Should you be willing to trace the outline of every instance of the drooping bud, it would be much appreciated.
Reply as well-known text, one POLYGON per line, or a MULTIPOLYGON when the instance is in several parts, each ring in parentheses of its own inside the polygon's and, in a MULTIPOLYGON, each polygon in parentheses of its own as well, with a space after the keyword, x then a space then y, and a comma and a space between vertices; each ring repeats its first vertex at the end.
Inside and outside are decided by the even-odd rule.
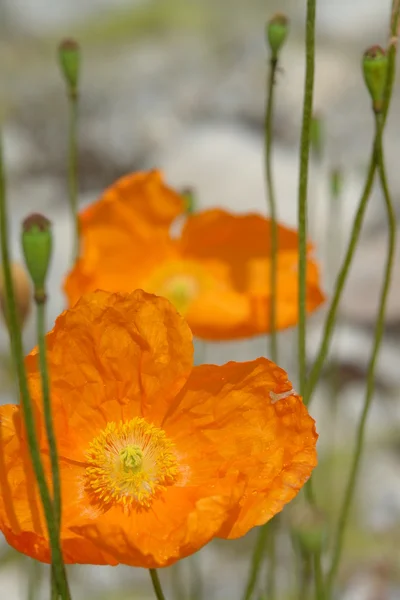
POLYGON ((284 44, 288 34, 289 24, 288 18, 283 13, 277 13, 269 20, 266 26, 266 34, 267 38, 271 51, 273 60, 277 60, 278 54, 280 50, 284 44))
POLYGON ((320 114, 316 113, 312 116, 310 134, 310 139, 311 149, 318 160, 321 160, 323 156, 324 145, 325 141, 324 128, 324 123, 323 119, 320 114))
POLYGON ((184 198, 185 202, 185 210, 186 214, 191 214, 195 211, 196 207, 197 201, 195 190, 191 187, 186 187, 181 190, 180 194, 184 198))
POLYGON ((341 169, 337 167, 332 170, 330 174, 330 184, 331 196, 333 199, 337 199, 341 196, 343 188, 343 173, 341 169))
POLYGON ((40 214, 35 213, 24 219, 22 230, 22 246, 26 265, 34 286, 34 296, 37 303, 46 301, 45 283, 52 253, 52 242, 51 223, 47 218, 40 214))
POLYGON ((388 58, 384 49, 377 45, 371 47, 364 53, 362 62, 364 79, 372 99, 373 108, 376 113, 380 113, 383 108, 384 95, 388 74, 388 58))
MULTIPOLYGON (((32 301, 32 291, 30 281, 28 275, 22 265, 18 263, 12 263, 10 267, 16 307, 18 319, 21 327, 23 327, 30 312, 32 301)), ((5 287, 4 274, 0 269, 0 308, 6 324, 8 320, 7 311, 7 304, 5 287)))
POLYGON ((315 507, 308 505, 303 505, 297 504, 291 507, 290 518, 292 536, 304 551, 308 553, 320 552, 326 542, 327 536, 327 524, 325 516, 322 512, 315 507))
POLYGON ((78 85, 80 68, 80 48, 76 41, 72 39, 66 39, 59 45, 58 50, 59 60, 61 71, 66 82, 67 87, 70 94, 76 95, 78 89, 78 85))

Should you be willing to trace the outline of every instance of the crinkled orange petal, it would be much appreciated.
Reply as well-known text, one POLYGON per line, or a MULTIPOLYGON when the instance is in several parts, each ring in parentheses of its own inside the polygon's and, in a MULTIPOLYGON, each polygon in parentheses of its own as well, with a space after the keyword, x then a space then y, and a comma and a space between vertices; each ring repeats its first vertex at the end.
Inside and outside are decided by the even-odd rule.
MULTIPOLYGON (((206 480, 218 466, 222 473, 229 469, 240 472, 248 483, 235 515, 225 523, 220 533, 221 537, 237 537, 243 535, 252 527, 265 523, 296 495, 317 464, 315 423, 308 413, 300 397, 295 394, 285 372, 270 361, 262 358, 247 363, 229 363, 221 367, 206 365, 195 367, 187 383, 176 399, 162 425, 167 433, 175 442, 182 453, 186 447, 189 464, 202 464, 202 476, 206 480)), ((197 466, 195 473, 198 481, 199 470, 197 466)))
MULTIPOLYGON (((186 324, 167 301, 139 290, 130 294, 94 293, 84 297, 71 309, 62 314, 46 338, 55 429, 60 461, 60 471, 63 506, 61 536, 62 549, 66 562, 82 562, 94 564, 126 564, 147 567, 166 566, 196 551, 214 537, 233 538, 244 534, 252 527, 264 523, 293 498, 309 476, 316 463, 316 434, 313 420, 291 386, 284 371, 266 359, 243 363, 229 363, 221 367, 206 365, 191 370, 192 354, 191 334, 186 324), (141 446, 140 436, 132 439, 120 437, 116 427, 106 446, 98 442, 92 463, 88 452, 93 442, 113 423, 130 423, 135 416, 151 431, 141 446), (123 454, 138 451, 142 457, 139 488, 123 454)), ((0 407, 0 528, 10 543, 23 552, 40 560, 49 561, 46 527, 18 407, 0 407)), ((38 421, 43 465, 48 483, 51 479, 48 451, 44 433, 37 354, 35 350, 26 359, 29 385, 38 421)))
MULTIPOLYGON (((186 317, 193 333, 199 337, 212 340, 248 337, 271 331, 270 318, 271 288, 270 284, 271 222, 259 215, 234 215, 221 210, 207 210, 189 217, 182 233, 180 248, 181 253, 189 259, 203 261, 212 257, 226 263, 230 269, 232 288, 228 294, 221 293, 198 298, 193 304, 189 313, 186 317)), ((298 253, 298 237, 297 232, 278 224, 277 287, 276 310, 276 329, 280 330, 296 325, 298 321, 298 277, 297 273, 298 253)), ((326 299, 320 287, 320 279, 317 265, 310 253, 307 262, 307 312, 314 312, 326 299)), ((309 252, 312 248, 309 243, 309 252)))
POLYGON ((80 214, 80 229, 83 251, 81 257, 65 280, 64 288, 70 305, 74 304, 82 294, 97 289, 128 292, 136 289, 141 278, 162 259, 175 255, 174 245, 169 238, 169 229, 172 222, 184 209, 184 199, 164 184, 160 172, 152 171, 148 173, 138 173, 124 177, 108 188, 100 199, 80 214))
POLYGON ((164 183, 161 171, 154 170, 147 172, 139 172, 125 176, 118 180, 103 193, 99 200, 80 213, 80 220, 83 236, 88 227, 98 227, 105 230, 107 224, 113 224, 121 231, 129 232, 133 229, 138 231, 142 238, 153 236, 155 230, 168 235, 169 228, 174 219, 185 211, 185 202, 183 198, 164 183))
MULTIPOLYGON (((21 437, 20 408, 14 405, 2 405, 0 409, 0 526, 8 543, 21 552, 43 562, 50 562, 50 554, 44 517, 26 443, 21 437)), ((80 505, 79 488, 82 475, 75 467, 61 461, 60 468, 64 509, 63 514, 62 547, 65 563, 117 564, 115 559, 86 540, 84 540, 65 526, 69 516, 74 515, 74 522, 80 512, 86 517, 88 511, 84 504, 80 505)), ((42 454, 48 483, 50 482, 48 457, 42 454)))
POLYGON ((150 511, 133 513, 122 519, 120 512, 114 509, 87 524, 76 525, 71 529, 122 563, 149 568, 164 567, 197 551, 217 535, 235 507, 243 484, 237 481, 235 474, 222 479, 209 480, 207 486, 189 486, 168 488, 161 499, 155 501, 150 511))
MULTIPOLYGON (((277 330, 282 330, 289 327, 294 326, 298 323, 298 274, 297 265, 298 257, 296 253, 292 252, 278 257, 277 276, 276 323, 277 330)), ((272 296, 265 291, 265 282, 270 280, 270 274, 271 264, 269 260, 255 260, 248 263, 248 296, 250 304, 251 322, 255 333, 261 333, 265 331, 270 331, 270 316, 272 296)), ((318 266, 310 256, 307 261, 306 282, 306 310, 308 314, 312 313, 325 301, 325 297, 320 287, 318 266)))
MULTIPOLYGON (((71 309, 59 316, 52 331, 46 337, 54 422, 61 454, 71 459, 82 461, 82 456, 88 444, 109 421, 117 422, 145 415, 152 420, 154 410, 160 416, 166 411, 169 403, 184 384, 191 370, 193 357, 192 335, 186 323, 167 300, 137 290, 129 294, 115 294, 99 291, 86 295, 71 309)), ((39 408, 41 401, 41 387, 36 348, 26 359, 28 381, 33 401, 39 408)))
MULTIPOLYGON (((235 214, 219 209, 209 209, 189 216, 182 231, 181 240, 181 251, 183 255, 203 259, 212 257, 223 260, 230 264, 234 272, 235 283, 238 288, 246 289, 247 278, 243 276, 242 270, 247 261, 253 259, 271 257, 271 221, 258 214, 235 214)), ((297 251, 298 235, 296 231, 278 223, 278 253, 297 251)))

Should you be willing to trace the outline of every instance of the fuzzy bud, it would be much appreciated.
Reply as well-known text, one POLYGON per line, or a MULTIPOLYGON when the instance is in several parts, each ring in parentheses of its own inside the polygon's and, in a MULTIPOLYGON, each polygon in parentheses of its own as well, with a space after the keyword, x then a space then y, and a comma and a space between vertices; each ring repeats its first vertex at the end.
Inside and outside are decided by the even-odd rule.
POLYGON ((24 220, 22 230, 22 246, 26 265, 34 286, 34 295, 37 303, 46 301, 45 287, 45 283, 52 253, 52 240, 51 225, 49 220, 41 214, 34 213, 24 220))
MULTIPOLYGON (((22 265, 18 263, 13 263, 10 265, 11 271, 11 275, 14 292, 15 301, 18 319, 21 327, 23 327, 31 310, 32 300, 32 291, 30 281, 28 275, 22 265)), ((8 320, 7 313, 7 304, 5 286, 4 275, 2 271, 0 271, 0 308, 6 324, 8 320)))
POLYGON ((362 62, 364 79, 372 99, 373 108, 376 113, 382 112, 383 106, 384 94, 387 80, 388 70, 388 59, 385 50, 376 45, 371 47, 364 53, 362 62))
POLYGON ((299 544, 302 549, 308 553, 320 552, 325 544, 327 536, 327 526, 326 519, 322 512, 315 508, 308 505, 300 505, 298 504, 292 507, 290 518, 291 526, 291 531, 294 539, 299 544))
POLYGON ((276 13, 268 22, 266 28, 266 34, 271 51, 273 60, 277 60, 278 54, 280 50, 284 44, 288 33, 288 19, 285 14, 280 13, 276 13))
POLYGON ((72 39, 66 39, 59 45, 58 49, 59 61, 62 73, 67 85, 68 90, 71 95, 77 95, 80 67, 80 48, 76 41, 72 39))

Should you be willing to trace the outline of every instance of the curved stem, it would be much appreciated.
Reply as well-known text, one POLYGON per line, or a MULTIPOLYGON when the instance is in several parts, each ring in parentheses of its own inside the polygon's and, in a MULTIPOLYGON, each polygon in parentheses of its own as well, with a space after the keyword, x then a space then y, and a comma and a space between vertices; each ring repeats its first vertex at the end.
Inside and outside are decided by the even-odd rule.
POLYGON ((21 333, 16 308, 15 298, 11 274, 8 244, 7 213, 5 194, 5 177, 3 169, 2 149, 0 140, 0 238, 6 297, 7 315, 10 334, 10 342, 19 385, 22 407, 22 411, 33 468, 37 482, 40 496, 43 506, 50 542, 54 573, 61 598, 65 600, 70 600, 70 598, 58 535, 58 529, 53 510, 52 502, 46 480, 37 437, 33 410, 24 364, 24 354, 21 333))
POLYGON ((46 357, 45 326, 45 303, 41 301, 37 303, 37 333, 39 356, 39 360, 42 390, 43 408, 45 423, 47 439, 49 446, 49 451, 53 483, 53 503, 55 519, 59 530, 61 521, 61 489, 59 465, 57 448, 52 416, 52 410, 50 394, 48 367, 46 357))
MULTIPOLYGON (((375 155, 376 150, 374 141, 365 185, 351 231, 349 245, 341 268, 336 280, 334 293, 325 324, 322 338, 318 352, 309 376, 304 397, 305 405, 309 404, 318 381, 329 349, 340 301, 360 235, 365 213, 375 177, 376 165, 375 155)), ((388 53, 388 75, 385 90, 383 112, 381 118, 381 128, 383 132, 391 102, 396 70, 396 50, 397 30, 399 22, 400 4, 399 0, 394 0, 392 8, 391 31, 391 37, 388 53)))
POLYGON ((376 323, 373 347, 368 368, 366 393, 362 412, 357 432, 355 449, 345 493, 339 516, 338 525, 334 541, 332 561, 327 580, 327 588, 330 594, 339 564, 343 545, 343 541, 355 488, 364 444, 366 424, 375 389, 375 373, 376 365, 383 334, 387 299, 389 293, 395 254, 396 234, 396 221, 387 182, 382 145, 383 119, 381 115, 376 115, 376 160, 387 213, 389 232, 387 258, 376 323))
POLYGON ((304 396, 306 379, 306 304, 307 250, 307 206, 310 134, 312 119, 315 63, 315 32, 316 10, 316 0, 307 0, 306 31, 306 67, 302 125, 300 148, 300 163, 298 209, 299 251, 298 267, 299 295, 299 314, 298 347, 299 377, 300 395, 304 396))
POLYGON ((268 201, 269 211, 271 223, 271 258, 270 281, 271 294, 270 311, 270 357, 273 362, 277 363, 278 357, 276 322, 277 293, 277 264, 278 242, 278 233, 275 196, 274 189, 272 171, 272 144, 273 126, 272 122, 273 110, 273 94, 275 78, 278 61, 273 55, 270 61, 266 106, 265 129, 265 171, 268 201))
POLYGON ((309 375, 304 396, 304 404, 309 405, 314 391, 319 379, 321 371, 328 353, 333 332, 336 320, 337 312, 352 261, 358 242, 368 202, 372 189, 376 169, 375 162, 375 147, 371 157, 367 177, 362 195, 356 215, 353 224, 350 240, 342 266, 336 280, 333 296, 325 323, 322 339, 315 361, 309 375))
POLYGON ((149 569, 149 571, 154 590, 157 600, 166 600, 165 596, 162 589, 157 570, 155 569, 149 569))
POLYGON ((257 581, 257 579, 262 560, 265 550, 267 539, 268 533, 268 529, 265 525, 260 527, 257 540, 255 545, 251 563, 251 568, 248 580, 243 597, 243 600, 250 600, 254 591, 257 581))

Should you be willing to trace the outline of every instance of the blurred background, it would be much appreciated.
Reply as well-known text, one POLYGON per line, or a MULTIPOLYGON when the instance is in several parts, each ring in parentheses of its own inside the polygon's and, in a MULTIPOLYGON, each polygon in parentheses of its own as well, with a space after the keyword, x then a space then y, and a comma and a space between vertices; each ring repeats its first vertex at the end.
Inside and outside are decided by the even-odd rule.
MULTIPOLYGON (((198 196, 198 207, 222 206, 235 211, 266 212, 263 169, 263 126, 268 52, 265 45, 264 23, 277 10, 286 12, 292 24, 289 39, 284 49, 276 84, 274 165, 279 219, 295 227, 297 216, 298 150, 303 95, 305 2, 289 0, 0 0, 0 115, 3 127, 12 229, 13 258, 20 259, 18 224, 29 212, 44 212, 54 222, 55 254, 51 270, 50 321, 65 307, 60 284, 71 257, 72 237, 66 186, 67 108, 64 85, 58 69, 56 48, 61 38, 74 37, 81 45, 83 56, 80 104, 80 201, 82 206, 96 198, 114 180, 129 171, 160 167, 171 186, 194 186, 198 196)), ((329 295, 346 244, 365 176, 373 136, 373 119, 360 68, 361 55, 369 45, 387 43, 391 0, 318 0, 315 108, 322 122, 323 142, 321 154, 313 152, 310 179, 310 231, 321 265, 324 286, 329 295), (330 182, 332 170, 339 170, 344 178, 340 198, 332 198, 330 182)), ((400 399, 400 259, 397 262, 388 309, 387 327, 377 372, 377 392, 368 427, 368 442, 340 576, 341 600, 391 600, 400 597, 400 399)), ((364 391, 365 380, 386 247, 386 225, 383 199, 377 187, 371 198, 362 237, 342 304, 331 356, 312 407, 320 435, 320 464, 316 473, 319 503, 333 524, 342 493, 364 391)), ((244 541, 211 544, 196 556, 161 574, 168 592, 181 577, 185 600, 226 600, 240 597, 254 535, 250 534, 244 541)), ((73 598, 119 599, 153 598, 146 571, 121 568, 72 567, 73 598)), ((28 598, 29 580, 37 580, 43 570, 0 545, 3 559, 0 565, 0 588, 3 598, 28 598)), ((385 135, 385 145, 390 185, 397 213, 400 209, 400 171, 399 166, 400 96, 397 84, 385 135)), ((208 363, 250 359, 266 353, 265 337, 239 343, 209 345, 200 349, 208 363)), ((289 539, 282 536, 279 548, 279 576, 283 599, 293 598, 286 564, 293 558, 289 539)), ((0 402, 13 401, 7 365, 7 337, 3 328, 0 332, 1 372, 0 402)), ((280 335, 281 362, 295 382, 295 331, 280 335)), ((308 347, 311 361, 316 350, 324 316, 324 309, 310 320, 308 347)), ((32 318, 24 332, 27 351, 35 344, 32 318)), ((44 589, 39 589, 35 598, 46 598, 44 589)))

